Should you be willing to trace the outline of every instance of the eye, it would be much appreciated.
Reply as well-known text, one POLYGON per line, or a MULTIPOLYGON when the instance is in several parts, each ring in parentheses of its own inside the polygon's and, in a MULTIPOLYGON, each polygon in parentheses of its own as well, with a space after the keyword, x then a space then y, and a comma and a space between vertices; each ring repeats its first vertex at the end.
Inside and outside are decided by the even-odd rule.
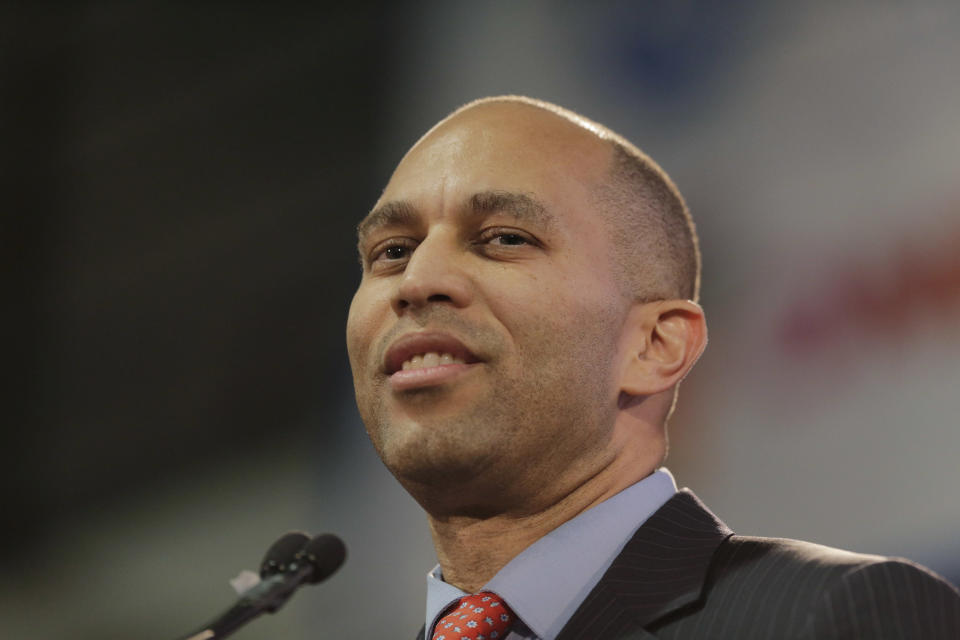
POLYGON ((397 245, 393 245, 386 248, 382 253, 383 259, 392 260, 397 260, 405 258, 409 250, 407 247, 397 245))
POLYGON ((489 243, 510 246, 515 246, 529 244, 529 243, 525 237, 516 233, 499 233, 491 239, 489 243))
POLYGON ((491 228, 483 231, 478 240, 477 244, 485 246, 500 247, 520 247, 530 245, 538 246, 538 242, 530 234, 515 229, 503 228, 491 228))
POLYGON ((368 261, 371 269, 377 270, 388 269, 395 266, 404 264, 409 258, 416 245, 415 241, 409 238, 393 238, 378 244, 370 251, 368 261))

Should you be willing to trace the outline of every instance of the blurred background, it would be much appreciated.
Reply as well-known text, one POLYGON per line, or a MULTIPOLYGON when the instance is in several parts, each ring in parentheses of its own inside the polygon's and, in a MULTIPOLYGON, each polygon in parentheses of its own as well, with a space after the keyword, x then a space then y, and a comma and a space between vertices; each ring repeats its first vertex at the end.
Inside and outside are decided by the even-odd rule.
POLYGON ((347 306, 359 278, 353 233, 404 151, 432 124, 458 105, 486 94, 518 93, 557 102, 620 131, 659 161, 683 190, 698 224, 704 256, 703 298, 711 330, 710 347, 683 389, 671 430, 670 470, 740 533, 804 538, 860 551, 910 557, 960 582, 960 102, 960 9, 944 5, 751 2, 725 3, 406 2, 391 7, 172 3, 5 3, 0 6, 0 123, 4 185, 2 237, 8 392, 2 423, 0 636, 4 638, 172 639, 200 626, 234 601, 227 581, 243 568, 254 569, 271 541, 290 528, 335 532, 346 540, 351 556, 337 576, 296 596, 282 614, 257 620, 237 639, 371 637, 385 623, 415 632, 424 617, 424 575, 435 562, 422 512, 379 464, 356 414, 343 337, 347 306))

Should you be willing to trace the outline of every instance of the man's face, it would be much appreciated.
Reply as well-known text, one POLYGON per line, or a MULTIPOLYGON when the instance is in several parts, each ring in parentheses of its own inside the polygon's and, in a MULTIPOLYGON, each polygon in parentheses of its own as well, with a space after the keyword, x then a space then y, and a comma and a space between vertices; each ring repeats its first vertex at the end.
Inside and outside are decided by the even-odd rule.
POLYGON ((509 508, 571 489, 611 459, 611 433, 618 395, 617 380, 622 325, 629 305, 614 279, 606 230, 591 202, 590 189, 606 174, 610 149, 593 136, 552 114, 522 105, 489 105, 467 111, 432 132, 408 153, 396 170, 376 207, 361 227, 360 251, 365 270, 348 315, 347 340, 359 410, 381 459, 415 497, 454 489, 463 508, 509 508))

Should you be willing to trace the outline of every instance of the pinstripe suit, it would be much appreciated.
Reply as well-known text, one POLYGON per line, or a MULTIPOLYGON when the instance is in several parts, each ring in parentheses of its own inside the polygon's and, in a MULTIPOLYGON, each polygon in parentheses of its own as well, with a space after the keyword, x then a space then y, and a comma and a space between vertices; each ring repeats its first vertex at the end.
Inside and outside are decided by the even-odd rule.
POLYGON ((677 493, 639 528, 605 574, 568 622, 556 640, 612 640, 730 638, 924 638, 960 640, 960 594, 942 579, 909 561, 852 553, 800 541, 736 536, 688 490, 677 493))

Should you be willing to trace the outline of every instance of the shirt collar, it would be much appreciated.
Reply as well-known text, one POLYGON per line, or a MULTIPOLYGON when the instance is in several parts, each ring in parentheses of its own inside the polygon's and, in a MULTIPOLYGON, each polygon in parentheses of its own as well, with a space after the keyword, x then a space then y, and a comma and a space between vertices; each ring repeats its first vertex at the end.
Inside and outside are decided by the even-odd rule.
MULTIPOLYGON (((677 491, 674 479, 667 469, 663 468, 565 523, 531 545, 505 565, 481 590, 496 592, 537 637, 547 640, 555 638, 572 615, 595 586, 637 528, 668 500, 677 491)), ((466 593, 442 580, 439 564, 427 576, 427 598, 426 623, 428 631, 443 611, 466 593)))

